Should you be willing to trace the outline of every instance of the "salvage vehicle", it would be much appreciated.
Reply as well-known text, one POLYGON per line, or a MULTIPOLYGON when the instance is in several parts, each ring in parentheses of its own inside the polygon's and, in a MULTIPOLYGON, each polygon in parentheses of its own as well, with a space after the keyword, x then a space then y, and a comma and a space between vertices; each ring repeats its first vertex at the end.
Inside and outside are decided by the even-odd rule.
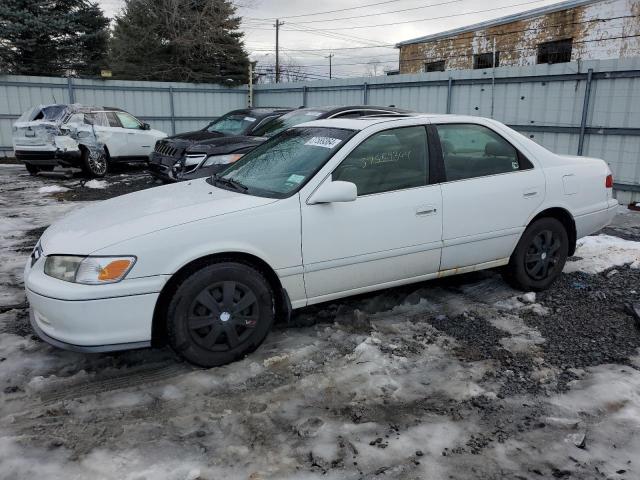
POLYGON ((336 107, 326 107, 300 108, 261 124, 249 135, 210 139, 189 146, 183 150, 177 150, 182 156, 177 160, 162 160, 164 167, 154 166, 152 172, 158 177, 165 181, 181 181, 210 176, 223 170, 269 138, 293 126, 308 121, 329 118, 357 118, 368 115, 410 113, 406 111, 392 107, 362 106, 348 106, 336 107))
POLYGON ((290 112, 293 108, 275 107, 258 107, 233 110, 211 122, 200 130, 183 133, 167 137, 157 142, 153 151, 149 158, 148 170, 156 177, 166 182, 176 181, 176 172, 181 172, 191 164, 191 159, 187 159, 186 154, 187 147, 205 144, 212 140, 220 140, 223 145, 227 139, 236 137, 244 139, 244 141, 231 140, 231 144, 241 149, 245 146, 253 147, 255 131, 284 114, 290 112))
POLYGON ((291 310, 356 294, 499 266, 510 283, 526 291, 547 289, 561 273, 566 260, 576 250, 576 240, 606 226, 614 216, 618 205, 612 194, 613 176, 604 160, 555 154, 497 121, 453 114, 320 120, 298 125, 274 136, 217 175, 136 192, 92 205, 70 214, 44 231, 25 268, 24 276, 33 329, 45 340, 60 347, 89 352, 128 349, 168 343, 185 359, 202 366, 218 366, 241 358, 259 347, 276 319, 288 320, 291 310))
POLYGON ((24 113, 13 126, 13 145, 16 158, 24 163, 29 173, 34 175, 41 171, 52 171, 56 165, 81 168, 89 177, 101 177, 106 174, 111 164, 118 162, 146 162, 151 151, 157 140, 167 136, 164 132, 151 129, 149 124, 142 122, 129 113, 118 108, 87 106, 76 104, 66 105, 39 105, 24 113))

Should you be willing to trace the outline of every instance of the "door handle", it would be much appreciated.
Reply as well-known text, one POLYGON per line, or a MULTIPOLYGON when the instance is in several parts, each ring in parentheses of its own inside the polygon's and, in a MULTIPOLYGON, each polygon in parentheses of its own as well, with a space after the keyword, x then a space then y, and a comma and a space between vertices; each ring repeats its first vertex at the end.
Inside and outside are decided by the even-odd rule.
POLYGON ((532 198, 537 196, 538 195, 538 191, 532 190, 530 191, 526 191, 523 193, 523 197, 526 198, 532 198))
POLYGON ((437 208, 434 206, 425 206, 421 207, 416 208, 416 215, 419 216, 424 216, 433 215, 437 213, 437 208))

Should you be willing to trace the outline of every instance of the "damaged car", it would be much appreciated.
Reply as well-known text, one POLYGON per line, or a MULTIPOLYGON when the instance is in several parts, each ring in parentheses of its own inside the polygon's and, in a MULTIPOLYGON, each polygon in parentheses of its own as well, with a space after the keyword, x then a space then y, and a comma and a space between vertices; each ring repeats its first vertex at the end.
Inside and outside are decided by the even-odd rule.
POLYGON ((27 170, 33 175, 43 171, 51 171, 57 166, 81 168, 89 177, 101 177, 106 174, 111 164, 118 162, 146 162, 157 140, 166 137, 165 133, 154 129, 122 109, 111 107, 86 106, 78 104, 38 105, 22 114, 13 126, 13 146, 16 158, 24 163, 27 170))
POLYGON ((255 132, 283 114, 290 112, 293 108, 271 107, 258 107, 234 110, 211 122, 205 127, 199 130, 173 135, 157 142, 153 152, 150 156, 148 167, 150 173, 164 182, 172 182, 178 180, 178 175, 191 170, 193 158, 188 156, 187 149, 193 146, 204 145, 212 141, 216 145, 224 149, 223 145, 229 144, 234 146, 233 151, 242 151, 246 148, 250 149, 257 144, 255 140, 255 132))

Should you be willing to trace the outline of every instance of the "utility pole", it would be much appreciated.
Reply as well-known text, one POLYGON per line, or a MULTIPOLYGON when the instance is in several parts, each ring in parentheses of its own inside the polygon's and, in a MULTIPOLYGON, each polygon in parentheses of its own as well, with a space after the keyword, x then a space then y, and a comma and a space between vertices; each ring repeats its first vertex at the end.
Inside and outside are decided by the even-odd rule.
POLYGON ((326 57, 324 57, 329 59, 329 78, 332 79, 332 58, 334 55, 335 54, 330 54, 326 57))
POLYGON ((492 79, 491 102, 491 118, 495 117, 494 116, 495 90, 495 79, 496 57, 496 39, 494 36, 493 40, 492 61, 492 79))
POLYGON ((253 107, 253 80, 255 67, 257 62, 255 61, 249 61, 248 72, 249 77, 248 82, 248 94, 247 105, 249 108, 253 107))
POLYGON ((285 23, 278 20, 280 19, 276 19, 275 27, 276 29, 276 35, 275 58, 275 82, 278 83, 280 82, 280 75, 279 52, 279 27, 285 23))

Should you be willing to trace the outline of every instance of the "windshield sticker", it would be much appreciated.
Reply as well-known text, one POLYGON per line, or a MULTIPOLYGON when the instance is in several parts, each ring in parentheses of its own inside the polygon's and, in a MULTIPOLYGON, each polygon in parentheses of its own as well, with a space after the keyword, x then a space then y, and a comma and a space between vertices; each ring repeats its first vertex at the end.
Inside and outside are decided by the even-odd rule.
POLYGON ((287 183, 300 184, 304 179, 305 178, 304 175, 293 174, 289 176, 286 182, 287 183))
POLYGON ((322 112, 313 111, 309 111, 311 112, 307 112, 304 114, 308 116, 312 116, 316 117, 322 114, 320 113, 322 112))
POLYGON ((340 139, 328 137, 320 137, 314 136, 305 143, 305 145, 310 146, 316 146, 331 149, 343 141, 340 139))
POLYGON ((244 121, 251 122, 257 121, 256 120, 256 118, 246 116, 245 118, 244 116, 244 121))

